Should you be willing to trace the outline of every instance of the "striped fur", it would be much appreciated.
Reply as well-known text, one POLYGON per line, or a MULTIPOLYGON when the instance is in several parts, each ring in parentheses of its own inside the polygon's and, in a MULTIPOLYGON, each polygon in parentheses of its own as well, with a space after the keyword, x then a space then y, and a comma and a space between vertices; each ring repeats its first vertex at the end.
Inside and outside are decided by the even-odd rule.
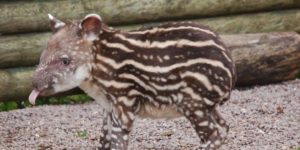
MULTIPOLYGON (((129 91, 133 88, 142 93, 148 93, 154 100, 157 96, 166 95, 173 99, 168 93, 181 92, 187 85, 200 95, 201 99, 206 98, 216 98, 222 101, 228 99, 229 93, 235 78, 232 61, 228 51, 216 34, 207 28, 200 27, 192 23, 182 23, 175 26, 171 25, 162 25, 158 27, 153 27, 139 31, 127 32, 122 32, 114 30, 104 30, 100 36, 100 41, 94 44, 98 44, 102 48, 97 50, 96 63, 109 70, 99 73, 95 72, 95 75, 103 80, 116 82, 121 85, 124 84, 128 85, 127 87, 110 89, 112 88, 103 84, 100 80, 95 79, 103 88, 113 92, 124 91, 129 91), (174 80, 168 77, 173 74, 174 80), (178 88, 165 88, 163 87, 174 87, 178 88), (180 55, 182 57, 175 57, 180 55)), ((186 94, 190 97, 193 95, 186 94)))

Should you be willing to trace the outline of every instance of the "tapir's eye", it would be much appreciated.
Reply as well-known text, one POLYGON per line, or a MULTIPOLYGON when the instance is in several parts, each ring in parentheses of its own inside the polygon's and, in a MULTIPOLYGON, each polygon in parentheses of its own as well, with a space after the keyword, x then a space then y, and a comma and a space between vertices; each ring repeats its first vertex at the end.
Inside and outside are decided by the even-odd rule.
POLYGON ((68 58, 63 57, 62 59, 61 57, 61 60, 62 64, 67 66, 68 65, 70 64, 70 59, 68 58))

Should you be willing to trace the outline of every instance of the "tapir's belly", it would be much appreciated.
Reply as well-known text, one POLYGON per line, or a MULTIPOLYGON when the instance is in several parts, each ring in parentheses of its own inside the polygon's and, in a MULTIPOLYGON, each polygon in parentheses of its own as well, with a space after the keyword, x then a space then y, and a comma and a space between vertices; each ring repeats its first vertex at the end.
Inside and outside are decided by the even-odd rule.
POLYGON ((146 103, 142 105, 141 105, 140 109, 137 114, 138 114, 139 117, 144 118, 148 118, 157 119, 162 118, 171 119, 179 117, 183 116, 181 115, 183 114, 179 113, 176 107, 176 105, 167 105, 159 108, 155 106, 150 103, 146 103))

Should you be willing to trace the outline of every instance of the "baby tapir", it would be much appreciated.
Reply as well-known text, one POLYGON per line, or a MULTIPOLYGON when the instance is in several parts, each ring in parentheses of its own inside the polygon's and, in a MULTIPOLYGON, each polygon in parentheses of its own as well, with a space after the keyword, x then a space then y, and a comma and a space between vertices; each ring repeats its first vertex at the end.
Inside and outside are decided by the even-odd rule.
POLYGON ((36 98, 40 95, 49 95, 79 87, 100 104, 105 110, 105 119, 103 119, 103 133, 100 138, 100 149, 113 149, 124 150, 128 149, 129 135, 136 117, 169 118, 184 116, 190 121, 201 141, 201 149, 217 149, 222 143, 228 131, 228 127, 216 109, 217 106, 228 100, 236 78, 234 64, 230 52, 220 39, 218 35, 207 27, 190 22, 180 22, 168 23, 129 32, 125 32, 114 29, 105 24, 98 14, 89 14, 82 21, 63 22, 49 15, 50 22, 53 34, 41 56, 39 64, 33 76, 33 90, 29 97, 30 102, 34 105, 36 98))

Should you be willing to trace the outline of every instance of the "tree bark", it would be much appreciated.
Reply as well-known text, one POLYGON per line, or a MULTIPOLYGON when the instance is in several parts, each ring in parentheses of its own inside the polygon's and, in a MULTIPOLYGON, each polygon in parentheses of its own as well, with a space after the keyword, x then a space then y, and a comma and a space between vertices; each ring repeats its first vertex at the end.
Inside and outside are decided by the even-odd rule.
POLYGON ((294 32, 283 32, 281 33, 268 33, 256 34, 234 35, 230 35, 222 36, 223 41, 226 43, 231 52, 236 65, 237 75, 237 86, 248 86, 252 85, 274 83, 287 80, 295 79, 298 73, 300 73, 300 35, 294 32))
MULTIPOLYGON (((296 79, 296 75, 300 70, 300 35, 294 32, 284 32, 282 33, 268 33, 254 34, 232 35, 225 35, 221 36, 225 43, 232 52, 232 55, 236 65, 237 73, 237 86, 242 86, 262 84, 274 83, 286 80, 296 79)), ((4 69, 0 70, 0 101, 13 100, 26 100, 29 94, 32 89, 31 84, 31 76, 34 68, 29 68, 4 69)))
MULTIPOLYGON (((198 23, 202 23, 208 25, 219 33, 240 33, 259 32, 282 31, 288 30, 292 30, 300 32, 300 10, 290 10, 286 11, 280 11, 264 13, 240 15, 234 16, 220 17, 208 19, 202 19, 190 20, 198 23)), ((40 54, 46 45, 47 40, 51 33, 37 33, 35 34, 24 34, 20 35, 0 36, 0 68, 16 67, 25 66, 31 66, 37 64, 39 59, 38 59, 40 54)), ((156 25, 160 23, 148 23, 146 24, 142 24, 126 26, 117 26, 115 27, 124 30, 130 30, 137 29, 143 26, 147 26, 156 25)))
POLYGON ((258 0, 236 1, 204 0, 171 0, 125 0, 127 1, 111 0, 62 0, 60 1, 24 1, 4 2, 0 2, 0 33, 4 34, 13 33, 20 33, 49 30, 47 13, 51 13, 59 18, 63 20, 76 19, 74 18, 80 19, 87 14, 92 13, 96 13, 100 14, 105 22, 112 25, 139 23, 153 21, 173 20, 175 19, 208 17, 232 14, 267 11, 281 9, 300 8, 300 1, 296 0, 258 0))

